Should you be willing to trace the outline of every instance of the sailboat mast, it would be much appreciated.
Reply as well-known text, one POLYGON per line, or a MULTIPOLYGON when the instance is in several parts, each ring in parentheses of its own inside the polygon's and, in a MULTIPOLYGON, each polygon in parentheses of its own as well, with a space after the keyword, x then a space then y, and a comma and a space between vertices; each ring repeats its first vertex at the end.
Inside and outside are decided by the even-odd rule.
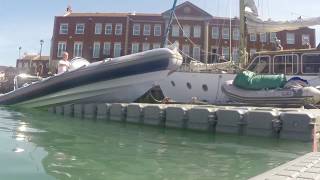
POLYGON ((245 24, 245 0, 240 0, 240 5, 239 3, 240 11, 240 45, 240 60, 239 64, 242 68, 246 66, 248 57, 247 52, 247 38, 245 24))
POLYGON ((177 2, 177 0, 174 0, 173 6, 171 10, 169 19, 166 29, 163 39, 163 47, 166 47, 168 42, 168 37, 171 27, 173 17, 177 2))

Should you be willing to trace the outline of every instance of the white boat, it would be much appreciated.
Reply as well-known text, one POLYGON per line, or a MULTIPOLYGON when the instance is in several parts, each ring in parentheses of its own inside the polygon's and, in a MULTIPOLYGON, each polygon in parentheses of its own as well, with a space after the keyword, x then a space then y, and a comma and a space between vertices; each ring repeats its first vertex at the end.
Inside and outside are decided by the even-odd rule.
POLYGON ((133 102, 154 86, 157 82, 166 78, 170 72, 175 70, 182 64, 182 57, 177 51, 164 48, 160 48, 143 52, 97 62, 89 64, 82 59, 78 60, 87 65, 79 66, 67 72, 53 76, 31 84, 16 88, 15 90, 0 96, 0 105, 11 105, 27 107, 39 107, 48 106, 56 104, 61 104, 85 102, 133 102))
MULTIPOLYGON (((221 87, 224 82, 235 79, 236 71, 234 70, 224 72, 212 65, 201 64, 198 68, 191 68, 188 70, 182 69, 170 75, 166 80, 161 82, 160 86, 163 92, 164 96, 168 97, 175 101, 187 103, 192 101, 195 97, 199 100, 207 102, 212 104, 225 103, 229 100, 222 91, 221 87)), ((292 50, 261 52, 257 53, 252 59, 251 63, 245 67, 248 70, 264 74, 276 74, 283 73, 289 78, 294 76, 298 76, 309 81, 311 86, 320 86, 319 72, 320 67, 318 63, 320 60, 320 49, 306 49, 302 50, 292 50), (262 67, 264 63, 267 67, 262 67)), ((246 52, 244 46, 246 38, 244 31, 244 18, 247 18, 247 28, 256 33, 261 32, 264 26, 268 28, 265 30, 271 32, 289 29, 292 30, 302 27, 320 24, 320 18, 315 18, 304 21, 304 20, 284 22, 262 21, 255 15, 258 13, 253 0, 240 0, 240 12, 240 38, 240 51, 246 52), (244 13, 244 9, 248 9, 252 11, 244 13)), ((245 55, 240 55, 240 62, 246 62, 245 55)), ((189 67, 193 67, 192 63, 189 67)))
POLYGON ((225 82, 222 86, 222 90, 227 97, 231 100, 242 103, 250 104, 254 104, 261 105, 261 104, 268 105, 276 104, 277 105, 300 105, 316 104, 320 102, 320 91, 316 88, 311 86, 307 87, 287 88, 273 89, 249 90, 242 89, 233 85, 233 80, 225 82))

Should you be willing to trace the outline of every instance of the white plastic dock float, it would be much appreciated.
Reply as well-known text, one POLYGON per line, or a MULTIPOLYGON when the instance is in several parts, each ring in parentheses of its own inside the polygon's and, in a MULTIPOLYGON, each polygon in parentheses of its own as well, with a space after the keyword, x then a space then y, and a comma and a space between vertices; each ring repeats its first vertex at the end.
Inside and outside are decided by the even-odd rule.
POLYGON ((212 133, 228 133, 249 136, 259 136, 286 139, 305 141, 312 141, 314 132, 317 135, 315 139, 319 139, 318 135, 320 131, 320 110, 310 110, 298 108, 294 109, 269 108, 257 107, 244 107, 196 105, 178 104, 145 104, 133 103, 129 104, 121 103, 116 103, 112 104, 76 104, 60 105, 48 108, 48 112, 54 112, 59 115, 72 116, 80 118, 96 119, 135 123, 171 128, 177 128, 204 131, 212 133))

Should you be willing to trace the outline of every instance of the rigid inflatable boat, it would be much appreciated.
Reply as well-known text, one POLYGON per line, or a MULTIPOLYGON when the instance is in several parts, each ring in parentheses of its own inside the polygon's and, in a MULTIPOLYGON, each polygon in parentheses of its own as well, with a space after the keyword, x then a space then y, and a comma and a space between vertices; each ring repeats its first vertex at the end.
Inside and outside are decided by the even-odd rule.
POLYGON ((0 105, 12 105, 28 107, 37 107, 48 106, 58 104, 63 104, 83 102, 87 103, 92 102, 130 102, 134 101, 141 96, 160 81, 167 77, 170 72, 175 70, 182 64, 182 56, 176 50, 172 50, 165 48, 160 48, 116 58, 108 59, 90 64, 81 58, 72 63, 73 68, 65 73, 60 74, 35 82, 23 85, 10 92, 0 96, 0 105))
POLYGON ((225 82, 222 86, 222 90, 225 95, 232 100, 238 102, 251 104, 266 105, 270 104, 289 105, 297 105, 316 104, 320 102, 320 92, 317 88, 309 86, 308 87, 286 88, 271 89, 251 90, 244 89, 237 87, 233 84, 233 79, 225 82))

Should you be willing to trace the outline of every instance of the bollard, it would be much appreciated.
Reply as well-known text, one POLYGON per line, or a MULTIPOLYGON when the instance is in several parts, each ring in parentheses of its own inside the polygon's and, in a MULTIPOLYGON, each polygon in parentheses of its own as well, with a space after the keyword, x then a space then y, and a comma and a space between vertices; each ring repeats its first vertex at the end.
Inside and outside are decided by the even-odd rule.
POLYGON ((196 107, 197 108, 193 108, 188 111, 188 118, 187 129, 197 130, 208 131, 214 131, 215 127, 215 110, 214 108, 196 107))
POLYGON ((89 103, 91 104, 85 104, 84 107, 84 118, 89 119, 96 119, 97 109, 97 108, 96 104, 95 104, 89 103))
POLYGON ((165 125, 165 110, 163 106, 161 105, 146 105, 144 108, 144 110, 143 123, 147 125, 152 125, 164 127, 165 125))

